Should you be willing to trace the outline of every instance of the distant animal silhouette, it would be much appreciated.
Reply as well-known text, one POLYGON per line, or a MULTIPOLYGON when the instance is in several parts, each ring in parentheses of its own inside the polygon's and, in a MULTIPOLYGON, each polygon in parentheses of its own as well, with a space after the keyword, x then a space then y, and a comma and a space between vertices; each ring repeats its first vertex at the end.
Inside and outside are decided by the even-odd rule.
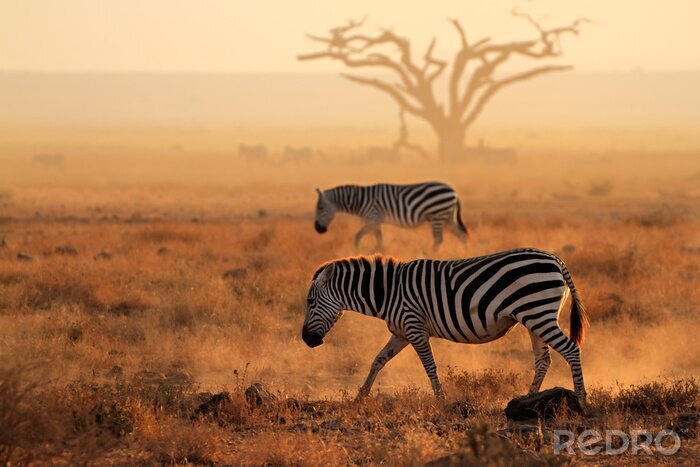
POLYGON ((314 152, 311 148, 307 147, 300 147, 298 148, 290 146, 285 146, 283 153, 283 162, 288 163, 300 164, 304 163, 310 163, 313 157, 314 152))
POLYGON ((398 162, 400 159, 400 155, 398 151, 394 148, 385 147, 377 146, 368 146, 366 152, 366 158, 373 162, 398 162))
POLYGON ((582 403, 586 399, 579 349, 587 327, 587 317, 569 272, 563 262, 551 253, 534 249, 518 249, 463 260, 441 261, 427 259, 403 262, 379 256, 372 258, 361 257, 336 260, 323 265, 316 271, 307 296, 307 311, 302 330, 302 338, 309 347, 318 346, 346 309, 385 320, 392 336, 374 360, 358 397, 368 394, 377 375, 384 365, 409 344, 417 351, 437 397, 443 396, 429 340, 433 336, 461 343, 480 344, 499 339, 520 322, 529 332, 535 359, 535 374, 530 389, 531 393, 538 393, 551 361, 549 346, 564 357, 571 368, 575 392, 582 403), (570 291, 572 296, 570 334, 566 336, 558 325, 558 318, 570 291))
POLYGON ((448 224, 456 235, 465 243, 468 238, 468 231, 461 218, 461 206, 454 189, 448 185, 440 182, 426 182, 406 185, 378 184, 367 186, 345 185, 322 191, 317 188, 318 198, 315 217, 315 227, 318 233, 325 233, 337 211, 345 212, 362 218, 366 224, 357 232, 354 246, 358 247, 363 236, 371 232, 375 235, 377 249, 383 251, 383 241, 380 224, 391 223, 406 227, 415 227, 427 222, 431 224, 434 240, 434 249, 438 248, 443 240, 443 224, 448 224))
POLYGON ((268 154, 267 147, 263 145, 253 145, 239 144, 238 149, 238 155, 251 161, 263 162, 267 160, 268 154))

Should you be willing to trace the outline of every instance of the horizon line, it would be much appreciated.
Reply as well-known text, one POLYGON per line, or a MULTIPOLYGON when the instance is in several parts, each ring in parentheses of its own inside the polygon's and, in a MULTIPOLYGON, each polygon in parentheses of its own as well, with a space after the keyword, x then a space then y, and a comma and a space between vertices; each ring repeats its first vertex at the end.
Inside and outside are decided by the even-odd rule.
MULTIPOLYGON (((266 71, 224 70, 135 70, 54 70, 32 69, 6 69, 0 68, 0 74, 75 75, 252 75, 317 75, 321 76, 328 75, 340 76, 343 71, 290 71, 270 70, 266 71)), ((641 67, 634 67, 626 69, 596 70, 581 70, 574 68, 564 74, 610 74, 681 73, 700 73, 700 67, 692 68, 671 68, 649 69, 641 67)), ((391 74, 389 73, 367 73, 373 75, 391 74)))

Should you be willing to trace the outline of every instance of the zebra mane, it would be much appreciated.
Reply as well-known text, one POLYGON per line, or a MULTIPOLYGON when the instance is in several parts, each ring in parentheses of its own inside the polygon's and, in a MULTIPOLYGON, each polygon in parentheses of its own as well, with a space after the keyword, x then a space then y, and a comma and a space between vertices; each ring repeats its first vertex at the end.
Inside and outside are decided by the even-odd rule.
POLYGON ((323 191, 323 195, 332 202, 336 203, 340 201, 340 198, 343 191, 349 189, 353 189, 361 188, 361 186, 352 184, 346 184, 344 185, 339 185, 328 189, 323 191))
POLYGON ((348 263, 359 262, 363 260, 366 261, 375 266, 397 265, 401 263, 392 256, 386 256, 379 254, 370 256, 361 256, 349 257, 328 261, 320 265, 313 275, 312 282, 316 280, 325 267, 332 263, 348 263))

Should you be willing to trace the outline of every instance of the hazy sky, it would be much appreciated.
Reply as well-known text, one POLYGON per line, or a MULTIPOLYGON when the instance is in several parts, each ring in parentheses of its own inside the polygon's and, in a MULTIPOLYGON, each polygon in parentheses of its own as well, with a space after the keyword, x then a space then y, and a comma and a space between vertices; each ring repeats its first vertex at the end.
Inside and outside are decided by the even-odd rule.
POLYGON ((433 34, 438 37, 438 52, 450 53, 457 37, 446 19, 453 16, 461 20, 471 38, 489 36, 496 40, 530 37, 532 30, 525 22, 510 16, 511 8, 518 6, 538 17, 546 16, 545 25, 564 24, 578 17, 590 17, 596 23, 584 26, 581 36, 566 38, 564 62, 574 64, 578 70, 671 70, 700 69, 700 28, 696 25, 700 15, 700 0, 520 0, 433 0, 429 1, 381 0, 324 1, 314 0, 0 0, 0 70, 85 71, 299 72, 340 70, 339 66, 326 63, 300 63, 295 60, 296 53, 313 50, 314 45, 303 36, 307 32, 321 32, 348 19, 369 15, 368 28, 388 26, 424 46, 433 34))

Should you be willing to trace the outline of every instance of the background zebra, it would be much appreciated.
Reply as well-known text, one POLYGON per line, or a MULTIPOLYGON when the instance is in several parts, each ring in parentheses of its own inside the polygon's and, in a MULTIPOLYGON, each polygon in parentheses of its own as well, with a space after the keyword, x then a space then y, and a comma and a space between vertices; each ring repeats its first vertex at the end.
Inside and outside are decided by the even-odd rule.
POLYGON ((392 336, 376 357, 358 398, 369 392, 378 373, 388 361, 410 343, 416 351, 429 377, 435 394, 441 397, 442 391, 429 341, 429 337, 439 337, 460 343, 482 344, 502 337, 518 323, 524 325, 530 333, 535 360, 535 375, 529 392, 538 392, 550 364, 549 346, 560 353, 571 367, 575 392, 583 404, 586 398, 579 351, 588 323, 587 317, 567 268, 559 258, 550 253, 534 249, 517 249, 469 259, 448 261, 422 260, 399 262, 379 256, 372 258, 360 257, 336 260, 323 265, 317 270, 307 296, 307 313, 302 330, 302 338, 308 346, 315 347, 323 343, 323 339, 345 310, 352 310, 385 320, 392 336), (570 337, 564 334, 558 324, 558 317, 570 290, 572 295, 570 337))
POLYGON ((387 222, 406 227, 415 227, 429 221, 433 233, 435 250, 442 242, 443 225, 447 223, 455 234, 463 241, 467 242, 468 232, 461 218, 461 206, 453 188, 446 184, 438 182, 428 182, 408 185, 378 184, 368 186, 344 185, 323 191, 317 188, 318 196, 315 219, 316 232, 325 233, 336 212, 340 211, 359 216, 366 224, 357 232, 354 246, 358 247, 363 236, 371 232, 375 235, 378 250, 383 251, 381 224, 387 222))

